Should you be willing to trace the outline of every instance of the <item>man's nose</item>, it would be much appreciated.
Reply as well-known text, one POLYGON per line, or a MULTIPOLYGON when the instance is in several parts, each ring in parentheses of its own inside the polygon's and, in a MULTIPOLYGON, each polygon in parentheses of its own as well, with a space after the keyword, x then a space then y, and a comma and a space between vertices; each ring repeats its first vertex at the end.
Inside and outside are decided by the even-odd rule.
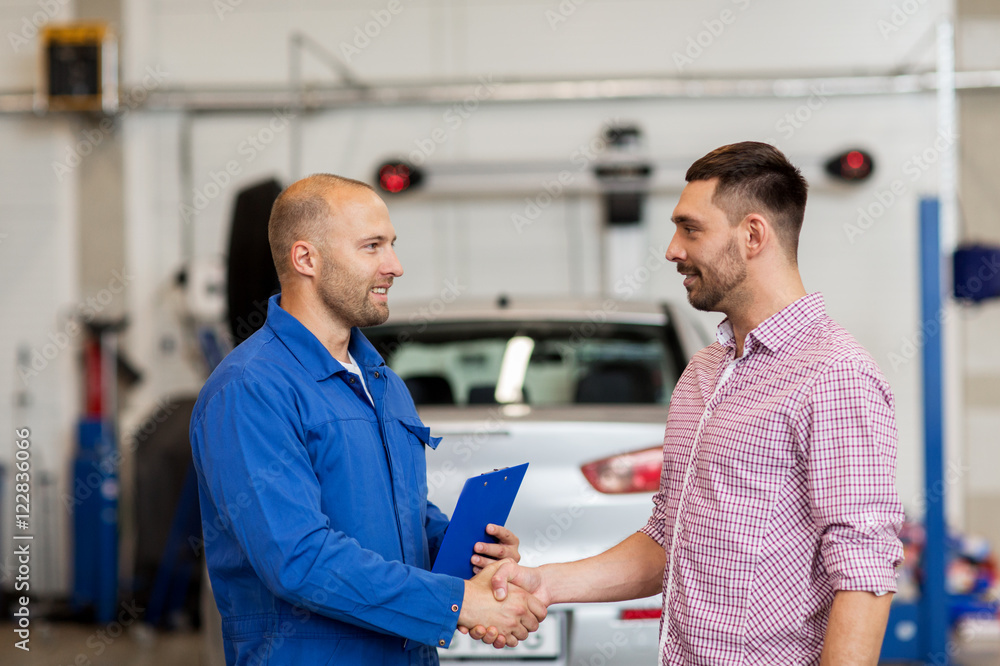
POLYGON ((390 246, 386 255, 382 268, 382 274, 390 275, 396 278, 403 275, 403 268, 394 249, 390 246))
POLYGON ((665 257, 668 261, 675 262, 680 262, 686 260, 686 254, 679 240, 679 231, 675 231, 670 243, 667 248, 665 257))

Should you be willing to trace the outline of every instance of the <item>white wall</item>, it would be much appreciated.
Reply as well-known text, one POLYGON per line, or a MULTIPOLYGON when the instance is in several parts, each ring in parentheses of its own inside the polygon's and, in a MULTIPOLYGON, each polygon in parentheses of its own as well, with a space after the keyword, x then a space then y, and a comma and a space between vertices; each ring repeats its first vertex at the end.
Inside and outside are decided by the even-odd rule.
MULTIPOLYGON (((897 26, 892 24, 892 2, 849 1, 816 3, 751 0, 566 0, 499 2, 495 0, 399 0, 398 11, 384 28, 372 27, 370 45, 351 55, 351 66, 366 80, 393 80, 426 77, 475 77, 486 72, 528 76, 617 76, 627 74, 802 72, 883 70, 913 61, 911 51, 944 9, 942 0, 928 0, 897 26), (708 28, 720 34, 701 38, 708 46, 678 73, 674 53, 685 54, 689 40, 708 28)), ((218 11, 220 4, 189 0, 146 0, 156 27, 150 54, 180 80, 194 84, 253 84, 287 81, 287 35, 302 30, 339 54, 376 15, 390 8, 389 0, 350 0, 333 4, 319 0, 224 0, 234 11, 218 11)), ((329 81, 331 73, 317 67, 313 76, 329 81)))
MULTIPOLYGON (((29 429, 32 492, 30 529, 18 532, 42 538, 47 534, 63 535, 68 517, 60 499, 66 491, 66 462, 69 458, 80 401, 76 369, 82 333, 73 323, 73 318, 85 305, 74 282, 77 260, 74 218, 75 184, 71 177, 59 182, 50 164, 62 158, 73 137, 67 124, 34 120, 0 121, 0 141, 6 157, 0 158, 0 284, 0 309, 4 314, 4 324, 0 329, 0 373, 3 398, 0 402, 0 422, 3 426, 5 446, 0 447, 0 464, 6 467, 0 499, 0 533, 9 539, 13 528, 14 501, 13 474, 15 429, 29 429), (56 486, 45 484, 46 477, 56 486)), ((45 591, 65 584, 65 562, 61 540, 48 546, 39 564, 36 590, 45 591)), ((5 552, 0 563, 7 563, 10 553, 5 552)))
MULTIPOLYGON (((899 488, 907 505, 918 504, 920 459, 919 367, 913 361, 893 367, 889 358, 917 329, 916 209, 918 196, 935 191, 936 168, 914 172, 907 162, 934 145, 935 101, 928 95, 828 98, 508 104, 484 102, 454 130, 439 106, 326 110, 302 118, 302 172, 330 171, 370 181, 380 158, 407 153, 436 128, 445 128, 448 139, 427 159, 429 164, 461 160, 567 160, 612 118, 641 124, 651 157, 690 162, 720 144, 745 139, 774 140, 796 162, 807 166, 849 145, 869 148, 878 162, 875 177, 857 189, 814 182, 801 246, 801 264, 807 287, 825 292, 829 311, 875 355, 896 391, 901 438, 899 488), (873 207, 896 180, 903 193, 860 235, 849 234, 861 208, 873 207), (785 114, 807 119, 793 128, 785 114)), ((402 9, 350 63, 366 82, 489 77, 498 82, 540 77, 752 75, 879 72, 929 61, 934 45, 924 39, 943 9, 944 0, 927 0, 913 16, 893 19, 893 2, 802 3, 790 1, 641 2, 634 0, 572 2, 400 1, 402 9), (675 55, 693 58, 679 69, 675 55), (686 51, 700 37, 706 48, 686 51)), ((169 283, 186 258, 181 238, 191 233, 197 260, 219 260, 225 251, 232 198, 241 186, 272 175, 289 182, 292 132, 272 122, 274 111, 185 118, 179 113, 130 111, 124 119, 127 270, 135 277, 127 299, 132 322, 126 345, 148 374, 126 411, 124 432, 138 423, 160 396, 199 387, 198 369, 164 339, 178 341, 181 332, 169 307, 169 283), (183 191, 181 148, 185 123, 190 121, 192 184, 202 195, 228 162, 237 162, 239 174, 187 224, 179 209, 194 193, 183 191), (247 140, 269 127, 274 136, 262 150, 251 149, 247 140)), ((518 232, 510 219, 536 191, 450 201, 418 196, 389 201, 406 275, 393 288, 397 299, 430 299, 453 279, 471 295, 505 293, 598 293, 599 205, 594 196, 564 197, 545 209, 536 223, 518 232)), ((124 6, 122 78, 134 85, 153 67, 166 87, 283 85, 287 82, 289 32, 302 29, 336 54, 390 3, 244 0, 219 16, 212 3, 190 0, 130 0, 124 6)), ((16 195, 42 211, 58 206, 66 227, 57 241, 72 255, 73 192, 46 172, 50 156, 73 138, 64 122, 0 117, 0 135, 23 142, 28 127, 41 136, 0 157, 0 169, 13 173, 16 195), (26 169, 22 155, 31 155, 41 166, 26 169)), ((73 301, 72 257, 36 271, 62 287, 30 300, 41 322, 16 329, 39 345, 60 310, 73 301)), ((658 192, 648 200, 644 245, 657 251, 668 243, 676 192, 658 192)), ((5 89, 31 85, 34 61, 0 48, 0 81, 5 89)), ((646 285, 644 297, 684 299, 673 267, 664 266, 646 285)), ((64 451, 70 448, 77 403, 69 398, 51 407, 64 451)), ((4 195, 1 250, 30 263, 29 244, 14 243, 12 208, 4 195)), ((8 29, 37 4, 0 3, 0 27, 8 29)), ((335 82, 332 73, 307 57, 306 77, 315 82, 335 82)), ((57 376, 63 391, 77 379, 69 354, 57 376)), ((12 366, 14 341, 0 338, 0 368, 12 366)), ((32 226, 32 241, 55 240, 32 226)), ((6 312, 29 313, 28 302, 6 312)), ((29 285, 23 267, 14 279, 29 285)), ((698 315, 713 327, 718 316, 698 315)))
MULTIPOLYGON (((748 138, 774 140, 796 161, 810 164, 847 146, 869 147, 879 162, 875 178, 858 189, 815 183, 802 244, 802 268, 809 287, 826 292, 830 311, 868 347, 883 366, 898 395, 901 436, 900 488, 909 505, 918 505, 920 457, 919 367, 910 361, 893 368, 888 357, 917 331, 916 211, 918 195, 934 192, 935 168, 915 175, 906 162, 934 144, 934 99, 929 96, 823 99, 822 93, 812 99, 519 104, 483 104, 455 130, 445 121, 446 106, 330 110, 303 118, 303 172, 330 171, 369 180, 380 158, 409 153, 436 128, 446 129, 447 138, 428 159, 428 164, 462 160, 567 160, 613 117, 640 123, 652 157, 692 160, 720 144, 748 138), (904 192, 870 228, 852 237, 844 226, 858 223, 858 208, 874 206, 896 180, 904 192), (795 112, 809 119, 798 128, 784 119, 795 112)), ((881 71, 903 64, 926 61, 932 46, 914 51, 941 11, 933 2, 891 31, 891 4, 805 5, 798 3, 587 2, 551 29, 546 12, 558 10, 558 3, 408 3, 350 64, 364 80, 489 76, 500 82, 522 76, 677 74, 674 58, 728 9, 731 22, 722 31, 682 73, 881 71)), ((506 196, 447 202, 431 199, 393 199, 389 205, 400 237, 399 252, 407 273, 394 290, 397 299, 434 297, 450 278, 477 296, 505 293, 593 293, 597 292, 599 203, 592 197, 560 200, 545 210, 537 222, 517 233, 510 216, 523 210, 525 191, 506 196), (591 239, 571 253, 571 241, 581 230, 591 239)), ((279 13, 273 3, 247 0, 221 18, 205 3, 149 4, 157 32, 146 62, 170 72, 171 85, 280 83, 286 80, 288 30, 304 30, 338 53, 384 4, 359 2, 330 11, 313 3, 298 3, 279 13)), ((232 197, 240 186, 273 174, 288 182, 291 131, 278 131, 262 151, 249 148, 248 139, 265 130, 279 108, 269 113, 198 118, 192 122, 193 183, 200 194, 215 193, 211 178, 234 160, 240 175, 194 218, 195 253, 202 259, 224 255, 232 197)), ((157 188, 164 201, 156 226, 161 268, 181 262, 162 250, 178 246, 167 230, 181 234, 179 214, 166 201, 177 186, 168 169, 157 188)), ((671 232, 669 218, 676 194, 653 195, 648 204, 647 246, 664 248, 671 232)), ((646 296, 683 299, 683 292, 671 266, 650 281, 646 296)), ((160 129, 155 140, 158 162, 177 163, 178 136, 160 129)), ((313 66, 312 78, 331 82, 333 74, 313 66)), ((173 117, 161 119, 159 128, 178 124, 173 117)), ((713 327, 717 316, 701 315, 713 327)))

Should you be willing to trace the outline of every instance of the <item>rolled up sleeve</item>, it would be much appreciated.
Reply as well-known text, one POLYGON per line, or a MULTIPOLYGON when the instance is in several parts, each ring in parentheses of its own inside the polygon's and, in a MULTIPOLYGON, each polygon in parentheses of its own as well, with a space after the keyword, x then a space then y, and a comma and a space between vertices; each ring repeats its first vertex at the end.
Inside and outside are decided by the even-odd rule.
POLYGON ((219 389, 191 424, 192 447, 203 495, 212 503, 225 530, 229 532, 260 579, 272 593, 290 603, 353 625, 436 646, 448 645, 454 633, 464 595, 464 581, 387 559, 363 547, 356 539, 331 528, 329 519, 321 510, 321 488, 296 425, 289 417, 296 409, 277 392, 250 381, 236 381, 219 389), (261 476, 261 470, 281 470, 276 476, 261 476))
MULTIPOLYGON (((666 547, 665 540, 665 527, 667 500, 667 466, 664 461, 661 471, 661 477, 658 491, 653 497, 653 510, 645 526, 638 530, 653 540, 662 547, 666 547)), ((664 451, 664 457, 667 455, 664 451)))
POLYGON ((886 381, 872 364, 857 359, 848 359, 835 364, 819 377, 809 393, 802 426, 807 469, 809 497, 814 522, 821 536, 820 553, 822 562, 832 579, 834 590, 857 590, 881 593, 896 591, 895 567, 902 561, 903 551, 898 536, 903 522, 903 511, 895 487, 897 432, 895 424, 893 396, 886 381))

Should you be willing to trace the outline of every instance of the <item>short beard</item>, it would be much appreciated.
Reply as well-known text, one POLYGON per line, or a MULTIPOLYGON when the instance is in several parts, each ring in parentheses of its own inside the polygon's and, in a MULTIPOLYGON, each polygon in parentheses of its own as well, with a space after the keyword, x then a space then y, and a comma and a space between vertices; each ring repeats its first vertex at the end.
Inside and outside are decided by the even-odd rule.
POLYGON ((693 307, 702 311, 722 311, 725 306, 724 301, 728 298, 740 298, 737 289, 745 281, 747 274, 746 263, 740 260, 737 238, 732 238, 720 255, 716 266, 712 268, 711 281, 706 280, 705 271, 698 271, 698 283, 701 287, 700 291, 688 291, 688 300, 693 307))
POLYGON ((333 265, 324 257, 324 274, 318 283, 318 294, 325 308, 331 316, 351 327, 367 327, 382 324, 388 319, 389 311, 387 307, 381 308, 372 303, 368 295, 371 285, 363 286, 364 291, 359 293, 363 281, 354 276, 346 275, 344 271, 333 265))

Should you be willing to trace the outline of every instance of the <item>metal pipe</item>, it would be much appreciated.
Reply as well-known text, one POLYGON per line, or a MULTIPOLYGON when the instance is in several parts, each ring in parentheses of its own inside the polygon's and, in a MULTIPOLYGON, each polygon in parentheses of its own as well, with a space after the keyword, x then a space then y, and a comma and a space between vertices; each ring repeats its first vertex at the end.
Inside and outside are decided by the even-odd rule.
POLYGON ((180 245, 183 265, 189 268, 195 257, 195 229, 194 222, 197 217, 194 198, 193 131, 193 120, 189 114, 184 114, 181 121, 178 139, 179 150, 181 215, 183 220, 180 226, 180 245))
MULTIPOLYGON (((955 70, 955 27, 953 10, 948 18, 938 25, 938 133, 933 147, 940 150, 939 172, 941 217, 942 283, 945 293, 954 293, 952 264, 953 256, 962 238, 963 225, 960 212, 959 193, 961 171, 959 153, 960 119, 957 108, 957 74, 955 70)), ((965 359, 964 355, 965 323, 959 312, 961 307, 954 299, 946 298, 941 315, 944 339, 945 461, 946 469, 963 469, 965 433, 965 359)), ((948 525, 960 527, 964 524, 963 502, 953 501, 945 506, 948 525)), ((967 479, 959 478, 954 480, 949 479, 949 493, 954 497, 963 497, 967 479)))
MULTIPOLYGON (((302 159, 302 141, 301 114, 296 114, 289 120, 289 179, 293 182, 300 178, 302 159)), ((301 33, 292 33, 289 42, 289 83, 293 89, 301 94, 302 90, 302 59, 303 43, 305 36, 301 33)))
MULTIPOLYGON (((204 113, 269 112, 277 107, 303 111, 362 106, 448 105, 476 97, 476 90, 487 84, 497 84, 487 100, 480 99, 480 103, 495 102, 518 103, 655 99, 753 99, 809 97, 819 91, 825 96, 856 96, 910 94, 936 91, 940 83, 937 71, 915 74, 786 78, 707 79, 645 78, 536 81, 505 81, 482 78, 476 81, 396 84, 311 87, 298 90, 286 87, 247 89, 203 89, 181 88, 152 90, 136 111, 186 111, 204 113)), ((1000 89, 1000 70, 955 72, 955 90, 1000 89)), ((8 92, 0 94, 0 113, 33 113, 33 92, 8 92)), ((131 93, 132 87, 122 91, 123 98, 131 93)))

